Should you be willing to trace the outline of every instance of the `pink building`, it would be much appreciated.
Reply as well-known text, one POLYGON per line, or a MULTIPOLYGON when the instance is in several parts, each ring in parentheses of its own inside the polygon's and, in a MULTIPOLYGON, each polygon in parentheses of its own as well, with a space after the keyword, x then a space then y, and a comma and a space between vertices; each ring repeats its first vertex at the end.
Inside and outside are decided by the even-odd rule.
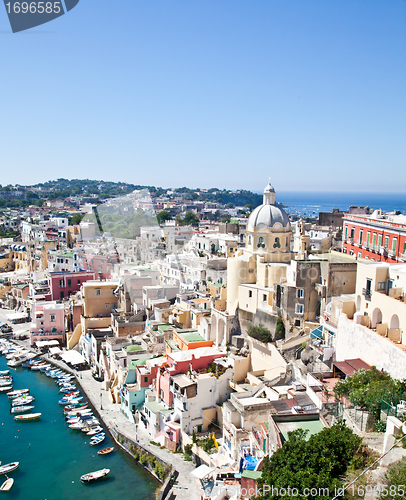
POLYGON ((106 255, 84 254, 82 258, 83 258, 83 269, 95 273, 97 279, 111 279, 111 274, 114 264, 118 263, 118 255, 106 255))
POLYGON ((31 336, 31 346, 37 341, 44 340, 57 340, 62 344, 64 341, 65 328, 64 315, 64 308, 63 304, 58 304, 55 302, 34 302, 33 304, 32 319, 33 325, 30 330, 31 336))
POLYGON ((62 300, 79 291, 83 283, 89 280, 94 280, 96 277, 95 273, 87 271, 78 271, 76 272, 50 272, 48 276, 51 294, 51 300, 62 300))

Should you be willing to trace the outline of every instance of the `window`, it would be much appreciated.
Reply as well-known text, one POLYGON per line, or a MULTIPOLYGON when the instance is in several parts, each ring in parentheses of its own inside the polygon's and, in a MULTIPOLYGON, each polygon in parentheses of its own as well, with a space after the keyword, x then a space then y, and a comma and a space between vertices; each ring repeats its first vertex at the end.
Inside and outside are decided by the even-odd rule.
POLYGON ((392 252, 395 253, 396 253, 397 243, 397 238, 393 238, 392 243, 392 252))
POLYGON ((144 383, 147 383, 148 381, 148 377, 144 377, 144 383))
POLYGON ((67 286, 70 287, 72 286, 71 279, 68 279, 67 282, 67 286))
POLYGON ((68 259, 65 259, 65 263, 68 264, 68 259))
POLYGON ((389 236, 385 236, 385 239, 384 248, 387 250, 389 246, 389 236))
POLYGON ((252 297, 252 290, 249 290, 249 297, 252 297))
POLYGON ((96 296, 100 296, 101 294, 101 289, 96 289, 96 296))
POLYGON ((376 245, 376 233, 374 233, 373 236, 372 245, 374 249, 376 245))
POLYGON ((248 242, 249 245, 251 245, 251 235, 249 235, 248 242))
POLYGON ((382 235, 378 235, 378 246, 379 248, 382 244, 382 235))
POLYGON ((273 245, 273 248, 281 248, 280 238, 278 237, 276 237, 273 245))
POLYGON ((370 239, 371 233, 369 232, 367 232, 367 240, 366 245, 369 249, 370 239))
POLYGON ((105 304, 105 308, 108 309, 110 308, 110 304, 106 303, 108 304, 105 304))
POLYGON ((385 290, 386 288, 386 283, 384 282, 378 282, 377 286, 377 290, 385 290))
POLYGON ((348 232, 348 226, 346 226, 345 229, 345 240, 347 240, 348 232))
POLYGON ((304 310, 304 305, 302 304, 297 304, 299 303, 295 304, 295 314, 303 314, 304 310))
POLYGON ((362 245, 363 239, 363 230, 360 230, 360 233, 359 244, 362 245))
POLYGON ((265 248, 265 244, 264 239, 262 236, 258 238, 257 248, 265 248))
POLYGON ((79 278, 77 281, 77 285, 80 285, 81 284, 81 280, 79 278))
POLYGON ((303 298, 304 296, 304 289, 297 289, 296 294, 297 298, 303 298))
POLYGON ((349 237, 354 238, 355 234, 355 230, 353 227, 351 230, 351 236, 349 237))
POLYGON ((263 301, 266 302, 267 300, 267 295, 265 294, 263 294, 263 301))
POLYGON ((59 283, 60 288, 63 288, 64 286, 64 281, 65 280, 61 279, 60 278, 59 283))

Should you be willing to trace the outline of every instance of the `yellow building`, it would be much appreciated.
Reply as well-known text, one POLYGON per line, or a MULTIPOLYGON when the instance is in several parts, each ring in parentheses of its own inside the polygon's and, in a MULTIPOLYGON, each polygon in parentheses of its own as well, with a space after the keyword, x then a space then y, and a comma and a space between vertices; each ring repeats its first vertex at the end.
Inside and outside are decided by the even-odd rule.
POLYGON ((113 311, 117 308, 117 299, 115 292, 119 285, 118 281, 88 281, 83 284, 84 308, 84 317, 101 317, 110 316, 113 311))

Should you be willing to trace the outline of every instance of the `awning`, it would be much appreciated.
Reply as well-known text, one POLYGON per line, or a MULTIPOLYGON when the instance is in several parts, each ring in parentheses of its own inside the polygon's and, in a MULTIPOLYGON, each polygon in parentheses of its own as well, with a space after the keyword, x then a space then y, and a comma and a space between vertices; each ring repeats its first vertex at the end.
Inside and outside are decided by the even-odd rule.
POLYGON ((193 471, 191 473, 193 476, 201 480, 205 478, 211 474, 217 469, 206 466, 208 465, 202 464, 193 471))
POLYGON ((62 352, 60 348, 58 347, 51 347, 49 350, 50 354, 55 355, 53 354, 58 354, 62 352))
POLYGON ((318 339, 322 338, 323 331, 323 327, 321 326, 319 326, 319 327, 313 330, 310 335, 310 338, 318 338, 318 339))
POLYGON ((27 318, 27 313, 9 313, 11 314, 6 314, 6 317, 11 321, 22 320, 27 318))
POLYGON ((81 364, 86 363, 86 361, 83 355, 76 351, 71 350, 61 354, 61 358, 67 363, 69 363, 73 365, 77 365, 81 364))

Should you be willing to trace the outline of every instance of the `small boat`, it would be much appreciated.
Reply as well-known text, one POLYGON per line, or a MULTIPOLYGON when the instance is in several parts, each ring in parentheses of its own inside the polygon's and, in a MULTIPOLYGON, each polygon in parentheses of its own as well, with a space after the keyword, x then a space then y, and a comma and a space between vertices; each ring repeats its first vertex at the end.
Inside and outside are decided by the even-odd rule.
POLYGON ((96 436, 91 439, 90 442, 90 446, 94 446, 98 445, 104 441, 105 439, 105 435, 100 435, 98 436, 96 438, 96 436))
POLYGON ((7 392, 8 399, 14 399, 23 395, 29 393, 29 389, 21 389, 19 390, 15 390, 8 393, 7 392))
POLYGON ((81 396, 79 397, 67 397, 69 398, 64 397, 60 400, 58 402, 60 405, 73 404, 81 401, 84 398, 81 396))
POLYGON ((6 376, 10 374, 10 370, 2 370, 4 371, 0 371, 0 376, 6 376))
POLYGON ((10 412, 13 414, 24 413, 33 409, 34 407, 35 406, 25 405, 22 406, 18 406, 11 408, 10 412))
POLYGON ((72 385, 73 386, 64 387, 59 390, 61 393, 73 395, 71 394, 76 393, 75 395, 79 394, 79 391, 78 391, 76 386, 72 385))
POLYGON ((90 432, 95 429, 101 426, 97 425, 99 424, 95 424, 89 425, 87 423, 86 427, 82 428, 81 431, 87 434, 89 432, 90 432))
POLYGON ((32 396, 29 396, 25 395, 21 397, 15 399, 11 401, 12 406, 18 406, 25 405, 29 404, 35 400, 36 399, 32 396))
POLYGON ((40 372, 44 372, 50 368, 51 368, 51 365, 50 364, 46 364, 42 366, 41 366, 39 370, 40 372))
POLYGON ((109 474, 110 470, 111 469, 104 469, 100 470, 83 475, 80 478, 82 482, 87 483, 99 480, 109 474))
POLYGON ((99 424, 99 421, 96 419, 92 420, 84 421, 80 420, 71 422, 68 422, 69 426, 69 428, 76 430, 80 430, 86 426, 90 425, 90 421, 93 424, 99 424))
POLYGON ((8 478, 0 487, 0 492, 9 492, 12 487, 14 483, 14 479, 12 478, 8 478))
POLYGON ((3 386, 12 385, 13 381, 12 377, 8 377, 8 378, 1 379, 0 382, 0 387, 3 386))
POLYGON ((19 467, 19 462, 13 462, 0 467, 0 475, 7 474, 15 470, 19 467))
POLYGON ((13 387, 9 385, 10 386, 0 386, 0 393, 5 393, 11 391, 13 387))
POLYGON ((29 413, 31 414, 28 414, 18 415, 13 418, 17 421, 26 422, 30 421, 39 420, 41 416, 41 413, 29 413))
POLYGON ((66 415, 72 412, 74 412, 80 410, 87 409, 88 405, 88 403, 79 403, 71 405, 66 405, 63 410, 63 413, 66 415))
POLYGON ((99 426, 95 428, 86 433, 89 436, 94 436, 98 434, 103 431, 103 428, 100 426, 99 426))
POLYGON ((114 447, 108 447, 98 451, 98 455, 106 455, 112 453, 114 451, 114 447))

